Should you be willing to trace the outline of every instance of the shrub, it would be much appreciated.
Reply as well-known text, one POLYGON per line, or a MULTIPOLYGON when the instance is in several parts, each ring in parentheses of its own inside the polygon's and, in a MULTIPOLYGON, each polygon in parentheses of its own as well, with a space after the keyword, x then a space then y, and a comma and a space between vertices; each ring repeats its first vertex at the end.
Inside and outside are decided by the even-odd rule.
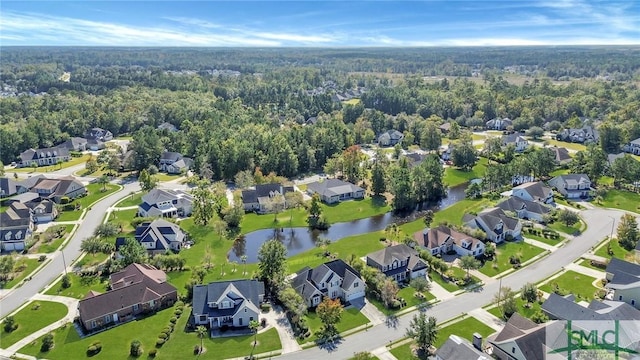
POLYGON ((15 331, 18 327, 19 326, 17 322, 16 324, 14 317, 12 316, 7 316, 4 321, 3 323, 4 325, 4 331, 6 332, 10 332, 15 331))
POLYGON ((138 340, 133 340, 130 345, 130 355, 134 357, 138 357, 142 355, 143 351, 142 347, 141 346, 141 342, 138 340))
POLYGON ((38 258, 38 262, 44 262, 46 259, 47 258, 46 255, 40 255, 38 258))
POLYGON ((148 354, 148 356, 154 358, 152 357, 156 357, 157 353, 157 349, 151 349, 148 354))
POLYGON ((42 305, 38 302, 35 302, 32 306, 32 310, 38 310, 41 306, 42 305))
POLYGON ((48 333, 43 339, 43 341, 41 347, 41 352, 47 352, 51 349, 53 348, 54 344, 53 335, 50 333, 48 333))
POLYGON ((195 345, 194 348, 194 352, 193 350, 194 355, 196 355, 200 354, 200 347, 199 345, 195 345))
POLYGON ((159 340, 160 339, 166 340, 169 336, 167 333, 161 332, 158 336, 159 340))
POLYGON ((174 311, 174 315, 176 315, 176 317, 180 317, 182 313, 182 310, 181 309, 177 309, 174 311))
POLYGON ((177 318, 176 317, 172 317, 170 320, 171 323, 174 324, 177 322, 177 318))
POLYGON ((97 354, 101 351, 102 347, 102 345, 100 341, 96 341, 89 345, 87 349, 87 354, 88 356, 92 356, 97 354))
POLYGON ((70 287, 71 287, 72 283, 69 275, 67 274, 65 274, 62 278, 61 284, 62 288, 66 289, 70 287))
POLYGON ((159 347, 161 347, 166 341, 166 340, 162 338, 158 338, 156 342, 156 346, 159 347))
POLYGON ((175 304, 176 307, 182 307, 184 306, 184 302, 182 301, 177 301, 175 304))
POLYGON ((271 305, 267 303, 265 303, 261 305, 261 310, 264 312, 269 312, 271 308, 271 305))

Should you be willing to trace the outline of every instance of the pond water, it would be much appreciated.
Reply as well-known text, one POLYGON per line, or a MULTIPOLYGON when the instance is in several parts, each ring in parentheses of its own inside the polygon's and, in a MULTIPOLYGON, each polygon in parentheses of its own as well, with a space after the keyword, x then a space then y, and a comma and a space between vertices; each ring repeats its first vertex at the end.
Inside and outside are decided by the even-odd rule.
MULTIPOLYGON (((247 263, 253 263, 257 262, 258 251, 262 243, 274 238, 282 242, 287 248, 287 256, 292 256, 316 247, 316 242, 319 237, 324 237, 334 242, 346 237, 383 230, 389 225, 404 219, 394 215, 392 212, 357 220, 332 224, 328 230, 323 231, 310 229, 306 227, 283 228, 277 229, 261 229, 241 236, 234 241, 234 245, 228 254, 229 261, 241 263, 242 255, 247 255, 247 263)), ((447 197, 443 199, 437 204, 427 204, 419 207, 420 210, 432 209, 434 211, 450 206, 464 199, 464 192, 466 184, 455 187, 449 188, 447 192, 447 197)))

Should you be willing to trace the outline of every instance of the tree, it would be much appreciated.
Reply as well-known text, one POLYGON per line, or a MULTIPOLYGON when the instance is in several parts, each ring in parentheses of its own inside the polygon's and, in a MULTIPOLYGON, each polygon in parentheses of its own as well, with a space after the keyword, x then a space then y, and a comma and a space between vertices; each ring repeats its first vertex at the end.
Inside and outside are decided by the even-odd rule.
POLYGON ((447 195, 443 181, 444 171, 439 159, 436 154, 429 154, 419 165, 413 168, 411 175, 413 194, 414 200, 419 203, 428 202, 434 202, 439 200, 447 195))
POLYGON ((408 166, 408 161, 404 158, 399 161, 397 165, 391 167, 391 170, 389 174, 389 190, 394 196, 392 203, 394 210, 399 211, 405 211, 413 208, 415 204, 415 200, 413 195, 412 186, 411 172, 408 166))
POLYGON ((147 259, 147 253, 145 247, 140 243, 134 239, 128 238, 125 240, 125 244, 120 247, 119 252, 122 258, 119 260, 123 268, 131 264, 136 263, 145 263, 147 259))
POLYGON ((138 357, 142 355, 143 351, 141 346, 141 342, 138 340, 133 340, 130 344, 130 355, 134 357, 138 357))
POLYGON ((426 150, 435 151, 439 149, 442 143, 441 132, 434 122, 427 122, 422 131, 420 135, 420 147, 426 150))
MULTIPOLYGON (((371 182, 372 184, 371 189, 374 195, 378 196, 383 194, 386 190, 385 171, 381 161, 376 153, 376 158, 374 161, 371 171, 371 182)), ((384 156, 382 153, 378 156, 384 156)))
POLYGON ((161 155, 164 150, 164 147, 157 131, 153 128, 149 126, 145 126, 133 134, 133 139, 128 147, 133 151, 134 165, 134 169, 140 171, 145 169, 150 165, 154 165, 159 162, 161 155))
POLYGON ((117 173, 121 168, 121 164, 120 160, 118 156, 112 153, 106 165, 106 167, 110 172, 117 173))
POLYGON ((98 184, 102 185, 101 191, 104 192, 106 191, 106 186, 109 182, 109 178, 105 175, 101 175, 96 181, 98 184))
POLYGON ((140 171, 139 175, 138 180, 143 191, 149 191, 156 187, 157 183, 157 179, 154 176, 150 175, 146 169, 144 169, 140 171))
POLYGON ((272 239, 262 244, 259 250, 258 257, 258 266, 259 278, 266 282, 268 287, 273 290, 286 278, 286 248, 282 243, 275 239, 272 239))
POLYGON ((5 175, 5 167, 3 162, 1 160, 0 163, 0 177, 4 177, 5 175))
POLYGON ((458 144, 453 148, 451 156, 452 156, 452 161, 455 166, 464 170, 465 171, 470 171, 475 165, 477 161, 477 153, 475 148, 473 144, 471 136, 465 133, 462 138, 459 144, 458 144))
POLYGON ((349 182, 356 183, 361 179, 361 167, 360 165, 363 159, 364 154, 361 151, 359 146, 354 145, 347 148, 342 154, 342 172, 343 174, 349 182))
POLYGON ((484 145, 483 152, 486 157, 490 159, 495 159, 501 153, 502 149, 502 140, 498 137, 490 137, 485 140, 484 145))
POLYGON ((243 265, 243 275, 246 275, 246 272, 247 258, 248 260, 247 255, 242 255, 241 257, 241 261, 243 265))
POLYGON ((584 172, 588 175, 591 180, 593 184, 597 184, 598 179, 603 175, 608 163, 608 159, 606 154, 601 148, 595 144, 591 144, 587 146, 586 167, 584 172))
POLYGON ((245 214, 245 211, 241 203, 237 202, 232 206, 227 208, 223 211, 224 217, 224 221, 231 227, 235 228, 239 227, 245 214))
POLYGON ((526 131, 526 135, 532 137, 535 141, 544 135, 544 131, 541 127, 535 126, 533 126, 526 131))
POLYGON ((465 270, 466 270, 466 279, 470 279, 470 270, 476 270, 480 268, 482 264, 481 263, 481 262, 471 255, 465 255, 460 258, 460 267, 465 270))
POLYGON ((382 284, 380 291, 381 298, 386 308, 390 308, 393 304, 399 289, 395 280, 387 276, 382 284))
POLYGON ((437 338, 437 321, 435 317, 427 317, 424 312, 419 312, 418 314, 414 315, 407 329, 406 334, 408 337, 413 338, 420 350, 425 354, 427 353, 429 348, 433 345, 437 338))
POLYGON ((424 215, 423 217, 423 221, 426 227, 429 228, 431 225, 434 219, 434 212, 431 210, 427 210, 424 215))
POLYGON ((253 173, 249 170, 245 170, 238 172, 234 177, 234 181, 237 188, 244 189, 254 185, 255 183, 255 179, 253 173))
POLYGON ((290 211, 290 223, 291 225, 293 214, 293 210, 301 206, 304 202, 303 196, 301 192, 297 191, 291 191, 286 193, 285 192, 284 198, 285 196, 285 205, 290 211))
POLYGON ((530 283, 526 283, 522 288, 521 293, 521 298, 530 304, 536 302, 538 299, 538 290, 535 284, 530 283))
POLYGON ((90 254, 104 253, 107 254, 112 252, 114 248, 114 243, 103 241, 100 237, 94 236, 82 240, 81 245, 81 250, 90 254))
POLYGON ((17 329, 19 325, 16 322, 14 317, 12 316, 8 316, 4 319, 3 324, 3 328, 5 332, 9 333, 17 329))
POLYGON ((95 173, 97 171, 99 167, 97 162, 91 157, 86 161, 85 166, 86 172, 89 174, 95 173))
POLYGON ((577 213, 567 209, 562 209, 558 211, 558 221, 559 221, 563 223, 567 226, 571 226, 579 222, 579 217, 577 213))
POLYGON ((200 345, 199 349, 198 354, 202 354, 204 348, 203 347, 203 340, 204 338, 208 333, 207 327, 200 325, 198 327, 197 325, 196 332, 197 334, 200 339, 200 345))
POLYGON ((212 218, 215 212, 215 201, 213 193, 208 183, 204 181, 200 181, 197 186, 193 191, 193 210, 192 214, 194 221, 194 223, 203 226, 208 225, 212 218))
POLYGON ((294 323, 298 323, 303 320, 303 316, 307 313, 307 305, 305 301, 300 294, 291 287, 291 285, 287 284, 278 292, 278 298, 282 303, 285 308, 291 313, 291 318, 294 323))
POLYGON ((431 287, 431 285, 428 280, 424 277, 416 277, 410 281, 410 286, 414 288, 417 291, 421 293, 421 292, 428 291, 431 287))
POLYGON ((321 321, 323 325, 323 332, 322 336, 327 339, 331 338, 338 333, 336 327, 336 325, 340 322, 343 310, 343 307, 339 299, 330 299, 329 297, 325 297, 322 302, 318 305, 316 309, 316 313, 321 321))
POLYGON ((249 359, 253 359, 253 354, 255 350, 255 348, 257 344, 257 335, 260 324, 257 320, 251 320, 248 327, 252 331, 254 335, 254 339, 252 348, 251 353, 249 359))
POLYGON ((0 256, 0 279, 2 280, 6 280, 13 271, 16 261, 16 260, 14 256, 10 256, 4 255, 6 256, 0 256))
POLYGON ((515 298, 515 292, 513 292, 511 288, 507 287, 501 287, 498 292, 494 297, 494 302, 496 302, 498 307, 501 311, 505 320, 508 320, 511 316, 511 315, 517 311, 517 304, 515 298))
POLYGON ((471 182, 465 190, 465 196, 470 199, 476 199, 482 196, 482 190, 481 185, 477 182, 471 182))
POLYGON ((54 346, 54 339, 53 334, 49 333, 47 333, 43 338, 42 344, 40 350, 42 352, 47 352, 53 348, 54 346))
POLYGON ((638 224, 635 217, 629 214, 624 214, 621 218, 617 228, 617 238, 620 245, 624 248, 629 251, 633 250, 636 246, 639 239, 640 241, 640 236, 638 228, 638 224))

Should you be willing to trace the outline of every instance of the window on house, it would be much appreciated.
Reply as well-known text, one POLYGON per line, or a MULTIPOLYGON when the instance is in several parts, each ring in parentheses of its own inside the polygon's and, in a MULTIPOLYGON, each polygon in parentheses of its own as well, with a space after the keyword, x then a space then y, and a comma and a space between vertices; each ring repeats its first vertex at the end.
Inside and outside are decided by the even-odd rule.
POLYGON ((631 305, 634 306, 635 306, 635 299, 632 299, 631 301, 631 305))
POLYGON ((622 301, 623 297, 622 295, 619 295, 619 301, 622 301))
POLYGON ((91 328, 95 328, 97 326, 96 321, 91 321, 91 328))
POLYGON ((104 322, 106 323, 110 322, 112 318, 111 315, 105 315, 104 318, 104 322))
POLYGON ((139 304, 134 304, 133 307, 133 311, 137 311, 139 308, 139 304))
POLYGON ((359 283, 357 282, 354 283, 354 288, 359 286, 359 283))
POLYGON ((510 352, 515 353, 515 349, 516 351, 515 347, 512 347, 512 351, 510 352))

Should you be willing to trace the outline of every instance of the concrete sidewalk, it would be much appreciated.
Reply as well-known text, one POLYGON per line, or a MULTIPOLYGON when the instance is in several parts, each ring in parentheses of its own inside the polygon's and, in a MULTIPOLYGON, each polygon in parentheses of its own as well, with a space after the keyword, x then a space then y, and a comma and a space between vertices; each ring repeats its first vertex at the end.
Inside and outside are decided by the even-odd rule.
POLYGON ((505 324, 505 322, 500 319, 487 311, 481 308, 477 308, 469 312, 468 315, 473 317, 480 321, 486 325, 497 331, 501 331, 505 324))
POLYGON ((382 360, 397 360, 397 359, 394 355, 390 353, 389 349, 385 346, 383 346, 372 351, 371 353, 379 359, 382 360))
POLYGON ((435 281, 430 281, 431 287, 432 288, 428 291, 432 294, 439 300, 442 301, 455 297, 455 294, 454 294, 450 292, 445 289, 435 281))
POLYGON ((537 240, 531 239, 525 237, 524 240, 525 243, 530 244, 543 249, 550 251, 554 251, 558 248, 556 247, 537 240))
POLYGON ((601 271, 580 265, 575 263, 571 263, 566 266, 565 269, 574 271, 597 279, 601 279, 605 278, 605 271, 601 271))

